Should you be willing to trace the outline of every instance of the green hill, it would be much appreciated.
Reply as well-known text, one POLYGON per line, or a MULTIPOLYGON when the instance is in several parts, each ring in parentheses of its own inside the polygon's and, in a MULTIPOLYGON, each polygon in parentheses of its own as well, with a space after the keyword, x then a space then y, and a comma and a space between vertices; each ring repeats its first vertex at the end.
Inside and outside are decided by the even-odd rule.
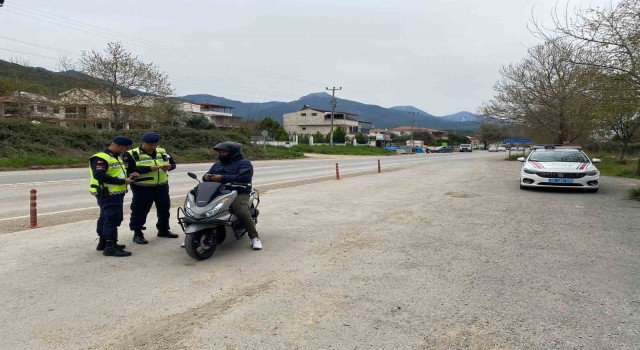
POLYGON ((93 88, 99 85, 94 79, 77 72, 70 71, 66 72, 53 72, 43 68, 37 67, 28 67, 0 60, 0 96, 4 96, 9 95, 16 91, 32 92, 47 95, 56 95, 60 93, 76 87, 93 88))

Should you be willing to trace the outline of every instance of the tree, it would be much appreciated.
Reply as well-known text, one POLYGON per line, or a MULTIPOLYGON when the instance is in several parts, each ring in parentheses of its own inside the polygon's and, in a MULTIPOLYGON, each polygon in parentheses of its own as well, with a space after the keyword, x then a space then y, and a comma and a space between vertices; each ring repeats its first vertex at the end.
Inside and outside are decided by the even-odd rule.
MULTIPOLYGON (((103 54, 92 50, 91 52, 83 51, 77 63, 77 68, 80 72, 97 79, 99 86, 99 93, 91 93, 87 90, 79 89, 86 99, 90 100, 93 104, 104 106, 112 113, 112 121, 116 128, 124 127, 131 117, 131 112, 138 107, 145 106, 158 97, 167 97, 173 94, 168 77, 152 63, 145 63, 138 57, 129 52, 118 42, 109 42, 103 54)), ((70 69, 68 64, 60 63, 70 69)))
POLYGON ((367 144, 368 142, 368 137, 361 133, 358 133, 355 137, 357 144, 367 144))
POLYGON ((314 144, 315 143, 325 143, 325 138, 318 130, 315 135, 313 135, 314 144))
MULTIPOLYGON (((575 49, 585 52, 571 61, 577 65, 588 67, 593 67, 603 70, 610 75, 626 75, 637 91, 640 91, 640 0, 621 0, 615 4, 611 3, 599 8, 577 9, 573 20, 568 16, 554 16, 555 29, 551 35, 559 35, 575 49)), ((546 37, 550 35, 538 25, 538 33, 546 37)), ((640 177, 640 159, 635 173, 640 177)))
POLYGON ((186 120, 186 126, 191 128, 198 129, 208 129, 212 125, 206 117, 202 115, 196 115, 191 117, 186 120))
POLYGON ((480 124, 479 138, 485 149, 487 149, 489 144, 495 143, 500 141, 506 138, 507 134, 504 126, 498 124, 485 122, 480 124))
POLYGON ((613 138, 621 143, 620 154, 619 152, 618 162, 624 162, 627 154, 629 144, 640 131, 640 114, 638 104, 640 100, 639 95, 640 91, 636 90, 627 76, 618 74, 614 76, 602 75, 599 78, 599 88, 594 91, 594 97, 597 101, 595 113, 599 116, 598 125, 601 130, 608 131, 610 136, 613 132, 613 138))
POLYGON ((423 141, 425 145, 432 145, 436 144, 436 140, 432 133, 424 130, 419 130, 413 133, 413 139, 423 141))
POLYGON ((503 67, 500 72, 501 77, 494 87, 496 94, 493 100, 483 105, 480 113, 500 121, 508 121, 519 126, 542 130, 553 135, 556 142, 573 141, 588 134, 593 130, 594 118, 591 107, 592 102, 588 92, 592 89, 594 69, 572 64, 571 58, 574 53, 555 38, 542 44, 529 49, 529 56, 519 63, 503 67))
POLYGON ((259 133, 263 130, 268 130, 269 136, 278 141, 285 141, 289 140, 289 136, 279 122, 269 117, 264 117, 256 126, 256 132, 259 133))
POLYGON ((456 144, 470 143, 469 139, 467 136, 456 134, 452 134, 450 133, 448 137, 449 142, 451 145, 456 144))
POLYGON ((333 138, 333 142, 336 143, 345 143, 347 134, 345 128, 341 126, 339 126, 334 129, 333 138))

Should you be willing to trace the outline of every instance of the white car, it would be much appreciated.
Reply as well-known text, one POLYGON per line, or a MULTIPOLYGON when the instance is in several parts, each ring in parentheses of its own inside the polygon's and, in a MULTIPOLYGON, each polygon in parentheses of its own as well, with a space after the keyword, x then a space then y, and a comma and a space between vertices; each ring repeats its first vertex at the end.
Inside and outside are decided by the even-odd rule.
POLYGON ((498 150, 496 146, 492 145, 493 146, 489 146, 488 151, 491 152, 497 152, 498 150))
POLYGON ((459 148, 459 152, 472 152, 472 145, 470 144, 461 144, 459 148))
POLYGON ((502 146, 499 146, 497 149, 498 152, 506 152, 506 147, 502 146))
POLYGON ((579 147, 551 146, 546 146, 546 148, 536 148, 530 153, 528 157, 521 157, 517 159, 522 162, 520 178, 520 189, 526 189, 540 187, 557 187, 581 189, 591 192, 597 192, 599 187, 599 182, 600 174, 594 164, 601 161, 595 158, 591 161, 588 157, 579 147))

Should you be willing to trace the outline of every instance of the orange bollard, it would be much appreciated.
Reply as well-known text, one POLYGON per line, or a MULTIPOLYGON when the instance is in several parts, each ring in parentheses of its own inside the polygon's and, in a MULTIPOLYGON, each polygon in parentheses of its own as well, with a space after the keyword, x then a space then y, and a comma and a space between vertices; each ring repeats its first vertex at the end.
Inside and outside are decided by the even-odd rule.
POLYGON ((379 158, 377 161, 378 169, 378 173, 381 173, 381 164, 379 158))
POLYGON ((336 164, 336 180, 340 180, 339 168, 339 164, 337 162, 336 164))
POLYGON ((30 228, 38 228, 40 227, 37 222, 37 192, 35 189, 31 189, 30 194, 30 228))

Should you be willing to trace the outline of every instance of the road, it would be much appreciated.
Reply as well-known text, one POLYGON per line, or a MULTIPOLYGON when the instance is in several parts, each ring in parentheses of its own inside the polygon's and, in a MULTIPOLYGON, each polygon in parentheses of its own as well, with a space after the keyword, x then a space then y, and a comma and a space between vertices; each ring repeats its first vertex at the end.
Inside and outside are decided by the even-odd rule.
MULTIPOLYGON (((20 218, 27 218, 29 214, 29 193, 34 187, 38 192, 38 215, 64 214, 89 208, 97 208, 95 200, 88 192, 88 169, 56 169, 50 170, 0 172, 0 222, 20 218)), ((355 157, 336 159, 314 159, 275 161, 254 161, 255 172, 254 185, 261 186, 286 183, 291 181, 310 180, 335 177, 335 163, 339 161, 342 175, 376 171, 378 157, 355 157)), ((395 169, 433 161, 445 161, 453 157, 460 160, 470 158, 472 153, 455 154, 421 154, 401 156, 382 157, 381 161, 385 170, 395 169)), ((194 172, 201 176, 212 164, 179 164, 177 169, 171 173, 170 186, 171 197, 181 197, 196 183, 185 174, 189 172, 194 172)), ((481 156, 486 153, 477 153, 472 156, 481 156)))
POLYGON ((627 189, 640 185, 640 180, 604 178, 599 194, 558 191, 523 191, 518 189, 518 163, 503 161, 504 155, 473 154, 469 159, 450 154, 445 161, 424 161, 400 170, 274 189, 263 192, 258 228, 266 249, 252 252, 248 240, 225 242, 210 260, 195 262, 179 246, 179 240, 162 239, 150 234, 150 245, 132 245, 128 230, 120 238, 134 253, 128 258, 107 258, 96 252, 92 220, 0 235, 0 322, 0 348, 95 349, 573 349, 637 349, 640 338, 640 203, 626 199, 627 189))

